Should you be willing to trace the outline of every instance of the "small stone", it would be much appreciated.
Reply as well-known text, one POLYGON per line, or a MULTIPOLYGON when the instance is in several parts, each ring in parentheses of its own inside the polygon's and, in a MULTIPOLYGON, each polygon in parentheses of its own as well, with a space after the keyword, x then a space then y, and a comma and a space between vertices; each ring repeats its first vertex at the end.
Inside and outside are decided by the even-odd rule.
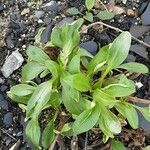
POLYGON ((142 35, 150 29, 150 27, 146 26, 139 26, 133 25, 135 26, 131 26, 130 30, 130 34, 131 32, 132 36, 135 36, 137 38, 141 37, 142 35))
POLYGON ((43 8, 47 10, 47 11, 51 11, 56 12, 58 11, 58 3, 55 1, 51 1, 49 2, 40 8, 43 8))
POLYGON ((150 36, 146 36, 144 40, 144 42, 150 45, 150 36))
POLYGON ((130 51, 131 51, 142 57, 146 59, 148 59, 148 55, 147 57, 148 54, 145 48, 146 47, 140 46, 142 45, 134 44, 136 45, 132 45, 130 49, 130 51))
POLYGON ((35 17, 39 19, 43 17, 44 15, 44 11, 35 11, 35 17))
POLYGON ((3 92, 7 90, 8 86, 4 85, 3 84, 0 88, 1 91, 3 92))
POLYGON ((3 123, 5 124, 6 128, 10 127, 13 121, 13 113, 9 112, 5 114, 4 117, 3 123))
POLYGON ((40 39, 41 43, 43 43, 44 44, 48 42, 49 41, 52 30, 52 25, 50 23, 43 32, 41 36, 41 41, 40 39))
POLYGON ((83 43, 82 44, 81 42, 80 47, 85 49, 89 52, 94 55, 96 55, 98 47, 97 43, 93 41, 88 41, 83 43))
POLYGON ((31 11, 30 10, 29 8, 24 8, 22 12, 21 13, 22 16, 27 14, 31 11))
POLYGON ((40 18, 38 21, 39 25, 40 24, 44 23, 40 18))
POLYGON ((5 109, 3 110, 8 110, 8 103, 0 93, 0 108, 5 109))
POLYGON ((4 76, 4 77, 8 78, 13 72, 14 71, 18 69, 22 64, 24 60, 21 54, 17 51, 17 50, 13 52, 10 56, 6 58, 5 62, 1 69, 1 71, 4 76))
POLYGON ((9 35, 6 40, 6 44, 8 48, 12 48, 11 49, 15 47, 15 43, 11 38, 9 35))
POLYGON ((127 15, 128 16, 134 17, 135 16, 135 12, 131 9, 127 9, 127 13, 126 11, 127 15))
POLYGON ((139 90, 141 87, 143 87, 143 84, 140 82, 136 82, 136 85, 139 90))
POLYGON ((47 26, 48 25, 52 22, 52 19, 49 17, 45 17, 47 18, 44 18, 44 22, 47 26))
POLYGON ((61 26, 65 24, 65 23, 69 23, 70 24, 74 22, 74 19, 72 17, 68 17, 63 19, 56 25, 60 27, 61 26))
POLYGON ((144 25, 150 25, 150 3, 149 3, 145 11, 141 16, 143 26, 144 25))

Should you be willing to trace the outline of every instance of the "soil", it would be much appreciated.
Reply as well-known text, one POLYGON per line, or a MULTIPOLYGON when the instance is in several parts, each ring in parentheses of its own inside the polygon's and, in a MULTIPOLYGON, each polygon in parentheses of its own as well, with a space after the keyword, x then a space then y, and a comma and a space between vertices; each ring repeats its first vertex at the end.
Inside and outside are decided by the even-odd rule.
MULTIPOLYGON (((44 27, 46 28, 42 35, 41 42, 46 43, 50 36, 52 28, 55 24, 60 25, 64 23, 64 21, 71 22, 78 16, 71 16, 65 12, 69 7, 77 7, 83 14, 86 11, 83 0, 60 0, 55 1, 47 0, 32 1, 22 0, 1 0, 0 5, 0 68, 2 67, 5 61, 11 53, 17 50, 23 56, 25 64, 27 58, 25 52, 28 45, 34 43, 34 38, 39 28, 44 27), (51 3, 51 5, 45 5, 51 3)), ((33 145, 28 141, 24 133, 24 129, 26 125, 24 121, 25 115, 16 103, 12 102, 7 96, 7 91, 15 84, 19 83, 20 79, 21 66, 8 77, 4 77, 2 72, 0 72, 0 150, 14 149, 23 150, 34 149, 33 145)), ((149 0, 127 0, 126 4, 122 4, 121 0, 116 0, 115 5, 122 10, 122 8, 124 13, 115 15, 114 19, 103 21, 106 23, 124 30, 130 31, 131 34, 150 45, 150 16, 149 9, 150 5, 149 0)), ((83 150, 87 144, 86 149, 91 150, 110 150, 110 140, 105 145, 102 141, 102 135, 100 131, 94 128, 93 130, 81 135, 77 137, 72 137, 64 138, 60 137, 54 149, 61 149, 65 150, 69 149, 76 150, 83 150)), ((136 130, 131 129, 128 125, 124 127, 122 133, 115 137, 122 141, 127 148, 132 149, 139 150, 146 146, 150 145, 150 124, 144 120, 139 113, 140 128, 136 130)), ((119 33, 106 27, 103 31, 97 26, 92 28, 86 33, 82 34, 81 45, 93 54, 97 52, 100 47, 113 41, 113 40, 119 33)), ((132 61, 141 62, 150 67, 150 48, 144 46, 133 40, 132 43, 132 47, 129 55, 126 61, 132 61)), ((149 75, 140 75, 135 78, 135 81, 142 84, 135 95, 140 98, 146 99, 150 99, 150 79, 149 75)), ((112 0, 102 0, 104 5, 105 5, 110 9, 114 9, 114 5, 112 0)), ((99 8, 92 10, 95 14, 99 8)), ((87 20, 84 25, 91 24, 87 20)), ((93 21, 99 21, 96 17, 93 21)), ((37 82, 41 82, 41 80, 37 78, 37 82)))

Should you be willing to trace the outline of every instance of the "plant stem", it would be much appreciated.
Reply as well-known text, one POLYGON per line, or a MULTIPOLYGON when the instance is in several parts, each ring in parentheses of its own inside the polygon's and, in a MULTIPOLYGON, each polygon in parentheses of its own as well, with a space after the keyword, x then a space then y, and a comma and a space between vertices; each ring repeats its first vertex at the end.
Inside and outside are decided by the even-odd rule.
POLYGON ((128 99, 128 101, 136 103, 145 104, 150 105, 150 100, 143 99, 135 97, 129 96, 128 99))
MULTIPOLYGON (((82 33, 92 27, 96 25, 100 25, 98 24, 105 26, 118 32, 124 32, 124 31, 120 29, 107 24, 100 21, 99 22, 95 22, 89 25, 80 31, 80 33, 82 33)), ((144 42, 145 41, 140 40, 137 38, 133 36, 132 35, 132 39, 133 39, 143 45, 150 48, 150 45, 149 44, 144 42)))

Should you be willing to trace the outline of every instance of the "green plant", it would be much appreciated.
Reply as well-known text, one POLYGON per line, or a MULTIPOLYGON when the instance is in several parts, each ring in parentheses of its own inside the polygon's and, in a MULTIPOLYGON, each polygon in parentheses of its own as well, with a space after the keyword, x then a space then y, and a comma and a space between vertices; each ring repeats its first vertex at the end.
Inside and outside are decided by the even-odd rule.
POLYGON ((86 20, 90 22, 93 22, 94 18, 95 17, 97 17, 98 18, 101 20, 109 20, 113 18, 114 18, 115 14, 112 12, 108 11, 107 7, 103 4, 101 0, 85 0, 85 6, 87 10, 85 13, 86 14, 82 14, 77 8, 73 7, 72 7, 67 10, 67 14, 68 13, 71 15, 80 15, 86 20), (103 6, 105 10, 99 11, 99 13, 95 16, 94 16, 92 12, 91 11, 94 6, 95 3, 99 3, 100 6, 102 3, 102 7, 103 6))
MULTIPOLYGON (((35 146, 39 147, 41 143, 44 148, 48 148, 53 141, 56 135, 56 133, 68 136, 75 135, 88 131, 95 126, 100 128, 104 134, 105 141, 117 134, 121 133, 121 124, 119 120, 120 116, 128 121, 132 128, 138 128, 138 117, 135 108, 142 112, 145 118, 150 121, 150 109, 147 107, 141 108, 128 102, 128 96, 136 92, 135 83, 131 80, 127 78, 123 71, 118 71, 119 69, 124 70, 129 70, 129 72, 133 72, 148 73, 148 68, 142 64, 136 63, 135 62, 122 64, 128 55, 131 41, 131 36, 129 32, 123 32, 112 43, 101 48, 97 54, 93 56, 84 49, 79 48, 80 40, 80 36, 79 29, 83 23, 83 19, 79 19, 72 24, 66 24, 61 27, 55 27, 52 32, 50 41, 45 45, 40 45, 40 47, 30 45, 27 50, 28 59, 28 63, 23 67, 22 72, 21 84, 12 87, 8 93, 8 96, 13 100, 19 103, 22 108, 26 111, 26 120, 28 120, 26 130, 26 134, 35 146), (53 109, 54 114, 52 113, 47 123, 46 127, 41 129, 39 123, 39 117, 44 109, 53 109), (60 53, 56 61, 51 60, 49 56, 41 49, 47 47, 56 47, 60 49, 60 53), (54 125, 57 122, 62 110, 65 111, 68 117, 72 117, 73 122, 62 122, 61 129, 54 125), (35 83, 33 79, 39 76, 42 78, 46 76, 47 77, 43 83, 39 84, 35 83), (119 113, 115 113, 114 109, 119 113), (40 142, 41 138, 42 142, 40 142)), ((39 45, 40 32, 36 37, 36 41, 39 45)))

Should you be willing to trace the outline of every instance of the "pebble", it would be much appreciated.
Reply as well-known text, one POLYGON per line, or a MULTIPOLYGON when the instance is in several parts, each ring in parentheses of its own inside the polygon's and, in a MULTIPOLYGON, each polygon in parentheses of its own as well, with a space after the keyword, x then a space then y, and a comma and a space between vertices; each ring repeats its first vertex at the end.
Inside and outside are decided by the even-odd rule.
POLYGON ((141 16, 143 26, 144 25, 150 25, 150 3, 149 3, 145 11, 141 16))
POLYGON ((144 40, 144 42, 150 45, 150 36, 146 36, 144 40))
POLYGON ((8 110, 8 103, 4 98, 1 93, 0 96, 0 108, 5 109, 3 110, 8 110))
POLYGON ((144 33, 150 29, 150 27, 146 26, 139 26, 133 25, 135 26, 131 26, 130 30, 130 34, 131 32, 132 36, 135 36, 137 38, 141 37, 144 33))
POLYGON ((31 11, 30 10, 29 8, 24 8, 22 12, 21 13, 22 16, 27 14, 31 11))
POLYGON ((44 11, 42 11, 38 10, 40 11, 35 11, 35 17, 39 19, 43 17, 44 15, 44 11))
POLYGON ((83 43, 82 44, 81 42, 80 47, 85 49, 89 52, 94 55, 96 55, 98 47, 97 43, 93 41, 88 41, 83 43))
POLYGON ((5 114, 4 117, 3 123, 5 124, 6 128, 10 127, 13 121, 13 113, 9 112, 5 114))
POLYGON ((12 52, 12 54, 10 56, 6 58, 5 62, 2 67, 1 70, 1 71, 5 78, 8 78, 13 72, 14 71, 18 69, 22 64, 24 60, 21 54, 16 50, 17 51, 12 52))
POLYGON ((50 11, 57 12, 58 10, 58 3, 55 1, 51 1, 45 4, 45 5, 40 8, 42 8, 47 9, 45 10, 50 11))
POLYGON ((6 40, 7 48, 11 48, 11 49, 15 47, 15 43, 9 35, 6 40))
POLYGON ((148 55, 147 57, 148 54, 145 48, 146 47, 140 46, 142 45, 134 44, 136 45, 132 45, 130 49, 130 51, 131 51, 146 59, 148 59, 148 55))
POLYGON ((128 16, 134 17, 135 16, 135 12, 131 9, 127 9, 127 13, 126 11, 127 15, 128 16))
POLYGON ((43 43, 44 44, 48 42, 49 41, 52 30, 52 25, 50 23, 43 32, 41 36, 41 41, 40 39, 41 43, 43 43))
POLYGON ((65 24, 65 23, 69 23, 70 24, 74 22, 74 19, 71 17, 66 17, 68 18, 64 18, 56 25, 60 27, 61 26, 65 24))

